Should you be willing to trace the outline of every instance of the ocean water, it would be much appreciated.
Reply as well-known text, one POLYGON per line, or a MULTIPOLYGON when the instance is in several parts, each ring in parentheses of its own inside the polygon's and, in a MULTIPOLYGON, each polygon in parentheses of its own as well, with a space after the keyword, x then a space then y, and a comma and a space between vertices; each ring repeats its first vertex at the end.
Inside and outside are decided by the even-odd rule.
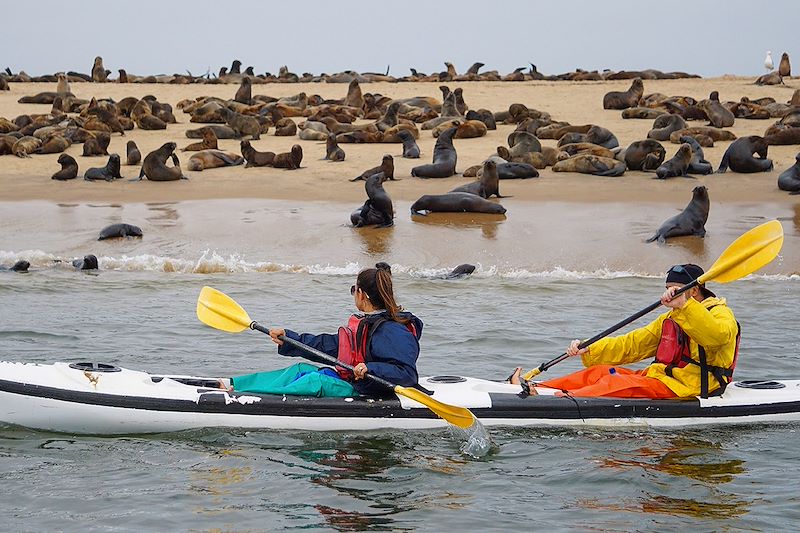
MULTIPOLYGON (((46 433, 18 427, 0 426, 0 503, 8 531, 269 531, 289 529, 355 531, 440 531, 445 528, 479 532, 512 529, 651 531, 793 530, 800 516, 800 481, 796 478, 798 425, 780 425, 666 430, 630 429, 491 428, 495 447, 481 459, 464 455, 450 431, 327 432, 203 430, 149 436, 99 437, 46 433)), ((98 361, 151 372, 222 376, 281 367, 293 361, 277 355, 273 345, 260 333, 223 334, 198 322, 193 309, 201 287, 208 284, 228 293, 262 324, 313 332, 334 331, 353 308, 349 288, 361 262, 287 269, 243 269, 237 258, 204 259, 223 267, 174 272, 144 256, 132 261, 105 255, 98 273, 79 273, 61 263, 26 274, 0 273, 0 359, 31 362, 98 361)), ((515 365, 530 368, 561 353, 572 337, 587 337, 658 299, 662 279, 623 271, 532 271, 481 266, 470 279, 436 279, 447 270, 395 264, 395 287, 400 303, 424 320, 420 374, 457 374, 504 379, 515 365)), ((736 376, 741 379, 800 377, 800 348, 795 326, 800 279, 792 274, 750 277, 714 290, 728 299, 743 327, 742 353, 736 376)), ((576 361, 568 361, 547 372, 554 376, 579 369, 576 361)))

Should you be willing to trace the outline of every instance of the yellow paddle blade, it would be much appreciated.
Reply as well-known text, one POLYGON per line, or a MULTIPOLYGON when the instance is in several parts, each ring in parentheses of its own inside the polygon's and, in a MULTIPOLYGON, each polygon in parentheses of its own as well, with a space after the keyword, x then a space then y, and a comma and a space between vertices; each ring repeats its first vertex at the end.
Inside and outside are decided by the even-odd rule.
POLYGON ((701 284, 710 281, 720 283, 726 283, 737 280, 758 270, 772 261, 780 251, 784 240, 783 228, 779 221, 773 220, 753 228, 734 241, 722 254, 707 272, 698 279, 701 284))
POLYGON ((417 389, 403 387, 395 384, 393 391, 398 394, 423 404, 440 417, 450 423, 464 429, 469 428, 478 421, 469 409, 461 407, 454 406, 440 402, 428 395, 417 389))
POLYGON ((204 286, 198 298, 196 311, 198 319, 207 325, 220 330, 237 333, 249 328, 252 321, 245 310, 231 298, 223 293, 211 287, 204 286))

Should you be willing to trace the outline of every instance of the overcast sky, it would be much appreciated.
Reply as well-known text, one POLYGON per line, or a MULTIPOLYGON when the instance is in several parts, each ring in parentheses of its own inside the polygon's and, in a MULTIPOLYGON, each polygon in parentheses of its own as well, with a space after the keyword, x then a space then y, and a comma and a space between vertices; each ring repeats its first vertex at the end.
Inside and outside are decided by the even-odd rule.
POLYGON ((800 39, 796 28, 800 19, 800 1, 706 0, 679 2, 552 0, 543 3, 531 0, 492 1, 480 0, 356 0, 294 0, 290 2, 203 0, 81 0, 77 2, 38 0, 34 2, 3 1, 0 46, 5 67, 35 75, 71 70, 89 73, 95 56, 100 55, 115 78, 120 67, 133 74, 213 73, 236 57, 258 73, 273 72, 286 63, 292 72, 332 73, 344 70, 384 72, 389 65, 391 75, 406 76, 411 66, 424 73, 444 71, 443 61, 452 61, 460 74, 477 60, 486 64, 483 70, 498 70, 502 75, 533 61, 541 73, 552 74, 582 69, 638 70, 647 68, 690 72, 706 76, 763 74, 766 50, 772 50, 776 68, 781 53, 787 51, 800 68, 800 39))

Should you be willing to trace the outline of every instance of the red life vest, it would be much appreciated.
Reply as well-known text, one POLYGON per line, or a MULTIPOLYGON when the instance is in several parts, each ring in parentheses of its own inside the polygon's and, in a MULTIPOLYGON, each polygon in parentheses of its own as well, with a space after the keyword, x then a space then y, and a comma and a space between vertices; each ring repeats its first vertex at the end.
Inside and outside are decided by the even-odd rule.
MULTIPOLYGON (((668 318, 663 321, 661 335, 654 363, 666 364, 665 373, 671 377, 673 368, 682 368, 689 364, 694 364, 701 367, 701 397, 708 398, 708 375, 709 371, 716 379, 721 387, 714 394, 721 394, 732 380, 732 376, 737 362, 741 335, 741 329, 737 320, 737 331, 734 357, 731 366, 726 368, 706 364, 706 351, 703 346, 698 345, 699 362, 694 360, 691 355, 690 344, 690 338, 674 320, 668 318)), ((716 306, 709 306, 709 310, 716 306)))
MULTIPOLYGON (((353 367, 361 363, 365 363, 372 360, 369 348, 369 340, 371 336, 379 326, 390 319, 380 315, 353 315, 349 318, 347 326, 338 328, 338 360, 353 367)), ((352 371, 338 365, 335 370, 343 380, 352 381, 354 377, 352 371)), ((416 337, 416 328, 410 321, 405 327, 416 337)))

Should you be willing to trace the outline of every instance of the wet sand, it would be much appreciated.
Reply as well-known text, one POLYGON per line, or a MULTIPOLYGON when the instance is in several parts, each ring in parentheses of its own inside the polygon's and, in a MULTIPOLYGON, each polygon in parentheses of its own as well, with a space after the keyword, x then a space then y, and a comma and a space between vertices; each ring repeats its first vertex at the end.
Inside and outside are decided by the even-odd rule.
MULTIPOLYGON (((410 168, 430 161, 435 140, 428 131, 420 131, 420 160, 402 159, 400 144, 341 144, 348 156, 343 163, 324 162, 325 143, 267 134, 253 144, 258 150, 287 151, 295 142, 304 147, 303 168, 293 171, 268 168, 233 167, 186 173, 190 179, 176 182, 116 182, 54 181, 49 178, 59 167, 56 154, 23 158, 0 156, 0 223, 7 231, 0 241, 0 251, 35 250, 78 256, 91 252, 116 260, 123 254, 153 254, 171 261, 195 262, 205 249, 244 256, 246 264, 368 264, 379 256, 410 267, 442 267, 463 262, 481 263, 486 269, 540 271, 558 268, 583 271, 609 268, 655 275, 677 259, 709 265, 728 244, 746 230, 772 217, 783 220, 787 238, 782 258, 765 272, 791 274, 800 271, 800 197, 777 190, 777 175, 793 163, 798 146, 770 146, 769 153, 775 164, 773 172, 747 175, 731 173, 687 179, 654 180, 651 173, 627 172, 623 177, 607 178, 542 170, 540 179, 501 181, 506 217, 474 214, 411 216, 407 207, 422 194, 445 192, 472 179, 459 176, 433 180, 410 178, 410 168), (384 152, 394 155, 397 181, 384 184, 395 203, 395 229, 349 228, 349 213, 366 199, 362 182, 351 183, 346 180, 379 163, 384 152), (685 207, 696 184, 708 186, 711 204, 707 239, 677 239, 667 246, 643 243, 666 219, 685 207), (144 228, 146 239, 122 244, 95 243, 98 229, 111 222, 131 222, 144 228), (160 216, 166 211, 173 213, 167 224, 160 216)), ((499 111, 518 101, 573 124, 596 123, 613 131, 623 147, 646 136, 653 120, 624 120, 619 111, 602 110, 602 97, 608 90, 626 90, 630 81, 588 82, 461 83, 468 106, 499 111)), ((702 98, 717 89, 724 100, 770 96, 783 103, 791 97, 794 87, 756 87, 750 78, 645 81, 645 91, 702 98)), ((231 99, 237 85, 161 85, 72 83, 72 91, 80 98, 154 95, 174 106, 182 99, 210 95, 231 99)), ((176 108, 178 122, 164 131, 129 130, 125 136, 113 135, 109 151, 124 154, 126 141, 134 139, 144 155, 169 140, 186 147, 185 129, 201 127, 176 108)), ((480 162, 504 144, 513 126, 502 125, 481 139, 456 139, 459 172, 480 162)), ((0 115, 12 119, 20 113, 46 112, 51 106, 15 103, 20 96, 55 89, 55 84, 11 84, 11 90, 0 94, 0 115)), ((343 98, 348 86, 341 84, 270 84, 253 86, 253 93, 281 97, 304 91, 328 98, 343 98)), ((394 97, 439 96, 438 84, 430 83, 362 84, 362 90, 394 97)), ((737 120, 732 130, 739 136, 763 133, 774 120, 737 120)), ((105 165, 106 157, 83 158, 81 144, 68 149, 82 169, 105 165)), ((716 169, 728 142, 703 150, 716 169)), ((219 140, 220 149, 239 153, 239 140, 219 140)), ((122 166, 123 177, 138 177, 140 166, 122 166)), ((669 159, 679 146, 665 142, 669 159)), ((179 153, 184 170, 189 153, 179 153)), ((544 146, 556 146, 555 140, 542 140, 544 146)))

